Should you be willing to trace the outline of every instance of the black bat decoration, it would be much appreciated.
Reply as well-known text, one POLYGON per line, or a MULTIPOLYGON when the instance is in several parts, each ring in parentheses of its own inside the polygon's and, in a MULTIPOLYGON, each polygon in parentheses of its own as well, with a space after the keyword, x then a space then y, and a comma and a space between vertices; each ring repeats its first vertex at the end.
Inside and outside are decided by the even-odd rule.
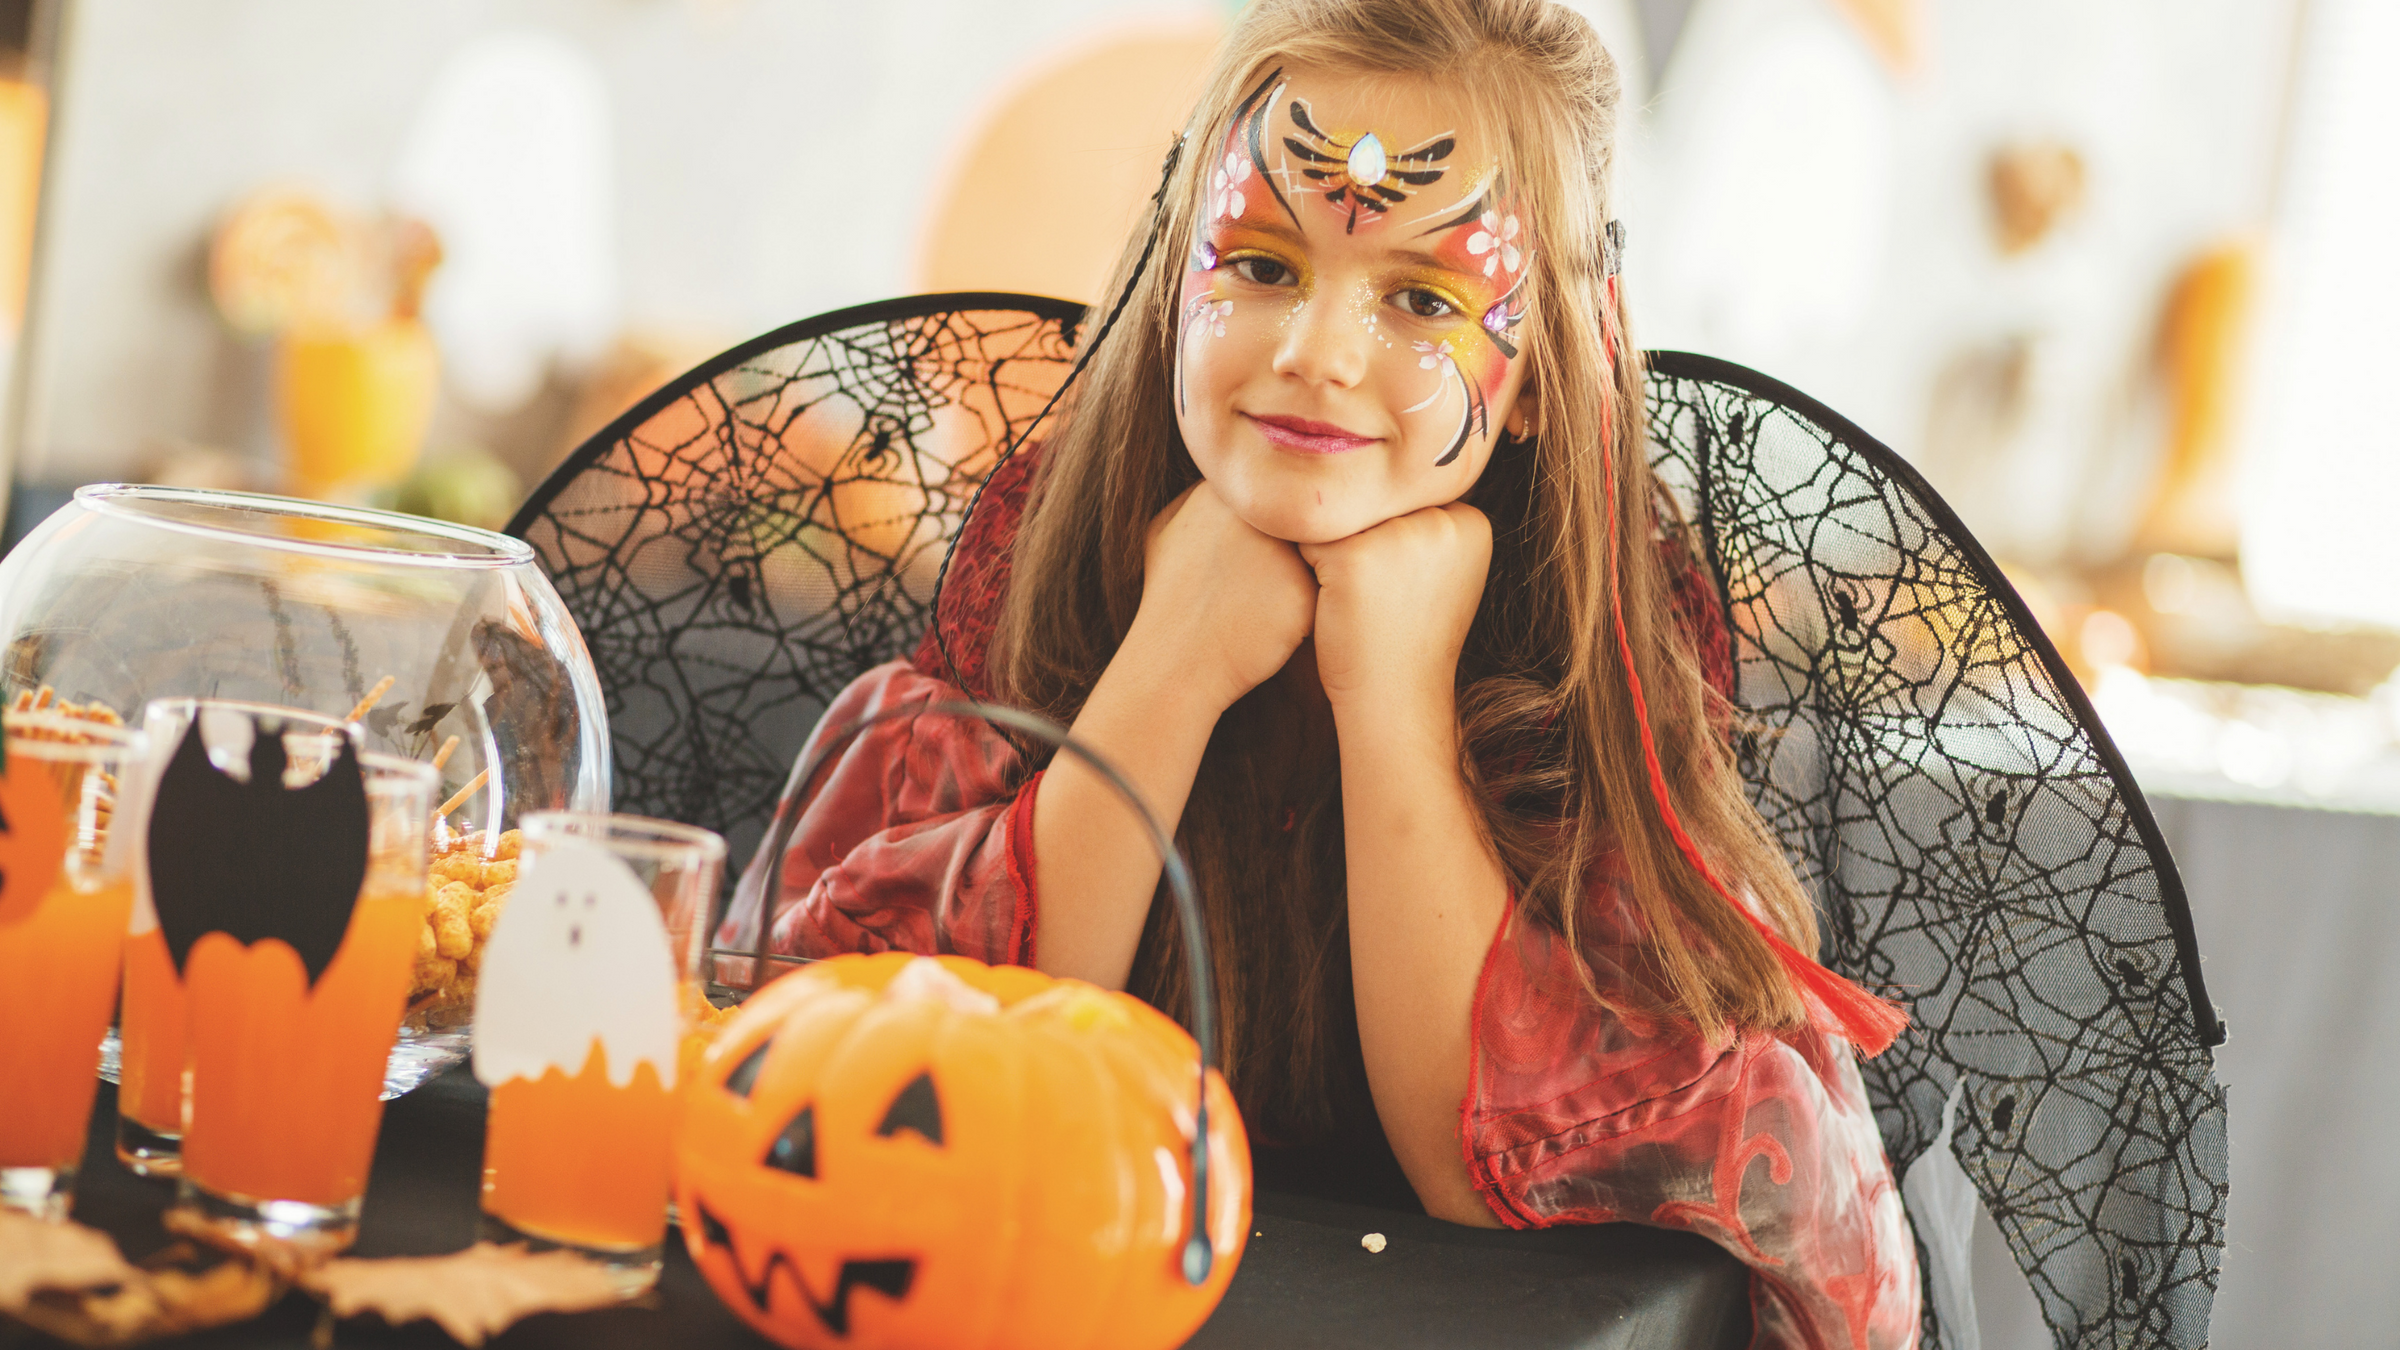
POLYGON ((355 746, 343 735, 339 754, 318 781, 297 789, 284 786, 287 755, 282 731, 256 719, 247 784, 224 774, 211 762, 196 718, 161 776, 147 834, 151 889, 161 930, 180 976, 193 946, 208 932, 224 932, 246 946, 270 938, 283 940, 300 956, 312 989, 339 949, 366 876, 369 845, 368 801, 355 746))

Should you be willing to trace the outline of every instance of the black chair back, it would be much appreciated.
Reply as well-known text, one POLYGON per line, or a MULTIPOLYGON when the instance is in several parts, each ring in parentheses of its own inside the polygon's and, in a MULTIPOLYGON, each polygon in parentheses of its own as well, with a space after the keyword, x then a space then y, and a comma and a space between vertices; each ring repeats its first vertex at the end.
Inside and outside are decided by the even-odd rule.
MULTIPOLYGON (((1826 964, 1909 1002, 1915 1025, 1864 1073, 1897 1174, 1945 1141, 1998 1225, 2063 1347, 2203 1346, 2222 1244, 2226 1189, 2224 1101, 2208 1053, 2224 1034, 2205 992, 2182 888, 2143 798, 2084 695, 2000 571, 1921 477, 1884 446, 1800 393, 1733 364, 1676 352, 1652 356, 1649 412, 1654 464, 1697 532, 1731 625, 1744 719, 1738 750, 1755 798, 1822 907, 1826 964)), ((754 849, 805 738, 833 694, 869 667, 913 651, 930 620, 935 574, 982 477, 1066 376, 1084 310, 1066 302, 997 293, 918 296, 815 317, 734 348, 662 389, 579 448, 528 501, 509 529, 535 546, 583 630, 609 699, 618 809, 704 824, 726 835, 738 860, 754 849)))

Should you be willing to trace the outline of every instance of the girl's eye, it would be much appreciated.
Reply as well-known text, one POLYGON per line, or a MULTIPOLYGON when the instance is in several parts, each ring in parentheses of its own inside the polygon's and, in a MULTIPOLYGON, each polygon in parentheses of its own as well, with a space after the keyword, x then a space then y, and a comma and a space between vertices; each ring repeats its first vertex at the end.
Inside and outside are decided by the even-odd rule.
POLYGON ((1422 288, 1411 288, 1401 293, 1396 297, 1401 308, 1411 316, 1429 319, 1446 317, 1455 312, 1454 306, 1438 293, 1422 288))
POLYGON ((1244 280, 1263 286, 1280 287, 1294 280, 1292 269, 1275 259, 1259 256, 1238 259, 1234 264, 1235 272, 1244 280))

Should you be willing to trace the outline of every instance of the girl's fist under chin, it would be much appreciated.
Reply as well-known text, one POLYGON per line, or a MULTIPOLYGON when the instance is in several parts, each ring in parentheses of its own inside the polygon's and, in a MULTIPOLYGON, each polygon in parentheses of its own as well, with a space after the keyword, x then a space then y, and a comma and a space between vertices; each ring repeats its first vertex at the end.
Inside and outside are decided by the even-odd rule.
POLYGON ((1482 597, 1493 542, 1489 520, 1473 506, 1457 503, 1420 509, 1338 541, 1298 546, 1320 588, 1313 617, 1318 672, 1329 699, 1338 707, 1361 698, 1447 701, 1453 695, 1457 662, 1482 597))
POLYGON ((1203 682, 1221 707, 1228 705, 1279 671, 1313 628, 1319 586, 1296 546, 1258 531, 1238 516, 1205 480, 1171 502, 1152 523, 1147 544, 1141 605, 1127 642, 1167 661, 1180 677, 1203 682))

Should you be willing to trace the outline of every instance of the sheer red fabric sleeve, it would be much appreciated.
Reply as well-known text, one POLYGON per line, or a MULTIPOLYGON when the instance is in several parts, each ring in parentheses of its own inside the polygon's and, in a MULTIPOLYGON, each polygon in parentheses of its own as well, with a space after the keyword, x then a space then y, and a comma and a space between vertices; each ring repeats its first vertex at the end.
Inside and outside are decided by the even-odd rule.
MULTIPOLYGON (((793 782, 778 807, 777 825, 743 874, 718 941, 726 947, 755 940, 757 916, 767 906, 773 952, 810 957, 890 950, 958 954, 997 964, 1032 964, 1035 904, 1031 809, 1041 774, 1026 775, 1019 750, 985 723, 951 716, 904 716, 869 727, 838 748, 808 783, 793 782), (771 852, 784 825, 790 830, 779 857, 771 852)), ((939 701, 986 697, 984 658, 1036 458, 1030 449, 998 468, 964 532, 936 615, 945 643, 936 644, 930 627, 913 660, 889 662, 862 675, 833 699, 798 762, 814 763, 833 739, 875 713, 939 701)))
MULTIPOLYGON (((870 726, 837 751, 811 784, 796 784, 778 811, 793 826, 778 861, 769 855, 774 833, 745 872, 720 937, 721 946, 751 940, 763 895, 772 888, 772 952, 809 957, 891 950, 966 955, 993 964, 1027 964, 1034 955, 1030 808, 1035 781, 1013 786, 1023 766, 1017 748, 981 722, 955 716, 905 716, 870 726)), ((837 696, 801 758, 805 764, 819 752, 819 742, 878 712, 960 697, 959 689, 895 661, 867 673, 837 696)))
MULTIPOLYGON (((1494 1213, 1513 1227, 1628 1221, 1694 1232, 1715 1241, 1752 1268, 1758 1346, 1897 1350, 1916 1345, 1919 1315, 1914 1243, 1852 1055, 1846 1045, 1809 1030, 1782 1037, 1749 1032, 1712 1047, 1689 1029, 1644 1022, 1605 1010, 1582 989, 1563 939, 1547 926, 1518 916, 1512 907, 1488 954, 1476 995, 1469 1093, 1462 1104, 1461 1143, 1472 1178, 1494 1213)), ((1584 955, 1602 986, 1629 984, 1641 958, 1638 932, 1613 878, 1595 885, 1584 934, 1584 955)))
MULTIPOLYGON (((1514 1227, 1626 1221, 1697 1232, 1751 1266, 1757 1346, 1897 1350, 1917 1344, 1920 1312, 1914 1243, 1850 1047, 1810 1029, 1780 1037, 1750 1032, 1713 1047, 1689 1029, 1611 1013, 1584 990, 1562 935, 1516 912, 1513 903, 1487 954, 1473 1009, 1471 1083, 1461 1106, 1461 1144, 1472 1179, 1496 1215, 1514 1227)), ((1643 967, 1644 934, 1618 874, 1595 877, 1582 918, 1582 955, 1600 988, 1635 989, 1643 967)), ((1711 688, 1729 698, 1734 684, 1730 640, 1706 572, 1666 545, 1673 610, 1711 688)))

